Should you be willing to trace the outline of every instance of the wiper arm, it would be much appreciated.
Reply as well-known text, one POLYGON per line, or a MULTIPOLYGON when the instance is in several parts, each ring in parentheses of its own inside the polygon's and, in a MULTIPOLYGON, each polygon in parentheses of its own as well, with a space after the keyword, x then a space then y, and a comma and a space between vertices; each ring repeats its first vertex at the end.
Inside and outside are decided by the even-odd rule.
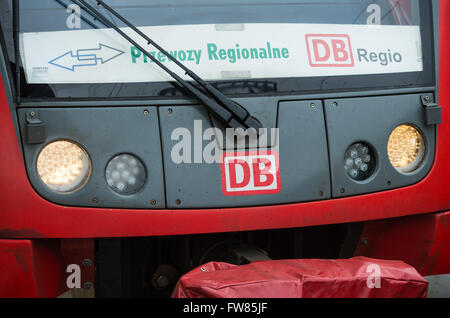
POLYGON ((231 128, 241 128, 243 129, 254 128, 257 133, 262 126, 258 119, 250 115, 248 111, 236 102, 232 100, 215 88, 206 82, 165 50, 113 9, 101 0, 96 0, 97 4, 102 6, 108 11, 129 27, 139 35, 146 40, 148 44, 153 46, 173 61, 178 66, 185 71, 185 74, 189 76, 203 88, 205 93, 173 72, 153 56, 146 50, 103 15, 99 11, 84 0, 77 0, 81 3, 95 15, 100 20, 105 24, 116 31, 124 38, 138 49, 186 89, 190 93, 194 96, 222 121, 231 128))

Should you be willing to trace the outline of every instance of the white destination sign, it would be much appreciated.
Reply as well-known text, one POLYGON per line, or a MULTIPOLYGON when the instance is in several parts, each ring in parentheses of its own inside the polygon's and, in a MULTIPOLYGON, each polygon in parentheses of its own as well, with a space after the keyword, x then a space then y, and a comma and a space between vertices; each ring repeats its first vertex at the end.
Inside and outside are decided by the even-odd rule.
MULTIPOLYGON (((200 76, 208 80, 235 79, 254 79, 280 77, 311 77, 413 72, 423 71, 420 27, 414 26, 334 25, 330 24, 249 24, 211 25, 193 25, 140 27, 142 31, 200 76)), ((96 30, 84 30, 26 33, 22 34, 22 57, 28 83, 109 83, 165 81, 172 79, 139 50, 124 39, 112 29, 98 29, 96 30)), ((121 29, 150 52, 152 56, 184 78, 189 78, 169 58, 149 45, 129 28, 121 29)))

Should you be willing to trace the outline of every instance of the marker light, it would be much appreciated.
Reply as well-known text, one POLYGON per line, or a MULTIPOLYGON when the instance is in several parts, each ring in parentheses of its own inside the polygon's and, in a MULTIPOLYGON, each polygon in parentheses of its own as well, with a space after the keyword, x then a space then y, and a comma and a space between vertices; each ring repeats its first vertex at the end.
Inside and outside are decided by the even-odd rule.
POLYGON ((374 154, 369 145, 360 142, 352 145, 348 148, 345 154, 344 163, 344 167, 349 177, 353 179, 358 181, 362 181, 370 177, 375 169, 376 163, 374 154))
POLYGON ((146 180, 146 172, 143 163, 139 159, 132 155, 128 154, 121 154, 110 160, 107 166, 105 174, 108 185, 116 192, 123 195, 128 195, 136 193, 142 188, 146 180))
POLYGON ((395 167, 399 172, 406 173, 412 172, 418 168, 422 162, 425 155, 425 145, 424 140, 420 132, 414 127, 410 125, 401 125, 394 129, 389 138, 387 147, 389 159, 393 167, 395 167))
POLYGON ((77 190, 83 186, 87 182, 91 170, 89 157, 85 150, 78 145, 70 141, 58 140, 50 143, 43 148, 37 158, 37 172, 43 183, 47 185, 51 189, 58 192, 69 192, 77 190))

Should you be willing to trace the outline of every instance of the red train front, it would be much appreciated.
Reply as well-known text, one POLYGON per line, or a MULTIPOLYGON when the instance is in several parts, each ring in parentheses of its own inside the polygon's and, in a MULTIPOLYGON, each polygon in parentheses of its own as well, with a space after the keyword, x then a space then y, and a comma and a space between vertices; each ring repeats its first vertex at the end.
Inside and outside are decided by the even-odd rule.
POLYGON ((247 1, 241 4, 227 1, 171 1, 17 0, 0 3, 1 40, 0 69, 2 84, 0 91, 1 181, 0 202, 0 296, 10 297, 94 296, 129 296, 170 297, 179 278, 210 260, 240 265, 262 260, 311 259, 345 259, 357 256, 404 261, 429 280, 428 296, 449 296, 450 255, 448 218, 450 213, 449 158, 448 66, 449 2, 443 1, 394 0, 372 1, 247 1))

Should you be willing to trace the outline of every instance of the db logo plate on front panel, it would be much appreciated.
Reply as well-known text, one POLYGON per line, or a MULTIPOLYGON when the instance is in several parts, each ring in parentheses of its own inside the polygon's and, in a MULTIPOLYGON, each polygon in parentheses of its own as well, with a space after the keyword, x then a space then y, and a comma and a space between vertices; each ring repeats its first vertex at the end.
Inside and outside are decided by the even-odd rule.
POLYGON ((273 194, 278 193, 281 189, 278 152, 274 151, 256 151, 252 152, 242 152, 238 153, 230 152, 226 152, 222 154, 221 168, 222 180, 222 190, 225 196, 268 194, 273 194))
POLYGON ((350 38, 348 35, 344 34, 335 35, 331 34, 306 34, 306 43, 307 45, 309 62, 311 67, 351 67, 355 66, 352 50, 350 38))

